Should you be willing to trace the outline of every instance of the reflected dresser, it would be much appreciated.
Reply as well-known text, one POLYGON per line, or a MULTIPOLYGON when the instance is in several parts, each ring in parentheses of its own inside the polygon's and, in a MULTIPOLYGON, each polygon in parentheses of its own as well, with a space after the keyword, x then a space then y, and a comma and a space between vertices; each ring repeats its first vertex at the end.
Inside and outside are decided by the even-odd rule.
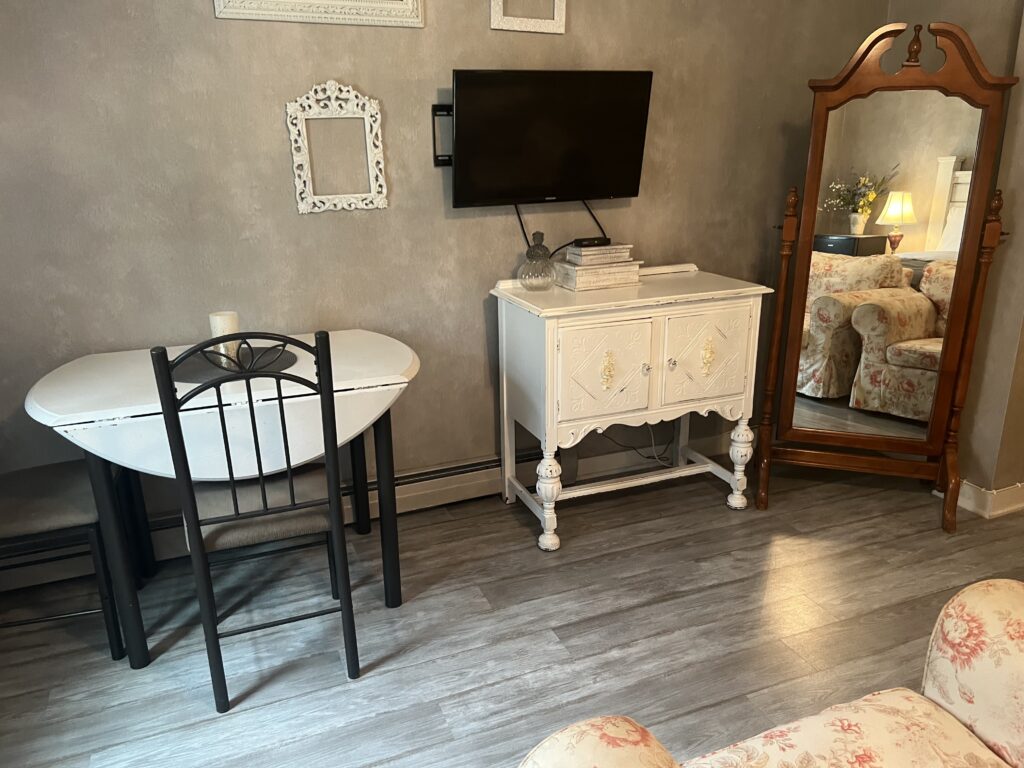
POLYGON ((708 472, 727 482, 732 487, 726 502, 733 508, 747 507, 745 466, 752 456, 753 435, 750 426, 762 294, 772 292, 766 287, 702 271, 688 264, 642 269, 639 285, 577 292, 555 287, 545 291, 527 291, 514 280, 501 280, 491 292, 498 299, 503 493, 507 504, 519 499, 541 520, 540 549, 551 551, 560 547, 555 509, 556 501, 708 472), (653 471, 562 488, 557 451, 577 445, 588 434, 617 424, 635 426, 680 420, 675 456, 670 466, 653 471), (733 466, 728 469, 687 447, 687 418, 690 413, 705 415, 713 411, 733 423, 729 456, 733 466), (543 456, 537 467, 535 492, 516 477, 515 423, 539 439, 543 456))

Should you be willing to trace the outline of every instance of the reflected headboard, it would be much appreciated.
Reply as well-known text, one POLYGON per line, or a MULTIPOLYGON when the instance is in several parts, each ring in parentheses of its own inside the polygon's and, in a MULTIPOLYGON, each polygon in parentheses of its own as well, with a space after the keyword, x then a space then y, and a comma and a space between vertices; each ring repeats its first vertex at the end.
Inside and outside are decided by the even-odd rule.
POLYGON ((938 250, 949 213, 956 210, 959 214, 962 222, 969 195, 972 172, 959 170, 965 159, 955 156, 939 156, 938 167, 931 205, 925 242, 925 251, 938 250))

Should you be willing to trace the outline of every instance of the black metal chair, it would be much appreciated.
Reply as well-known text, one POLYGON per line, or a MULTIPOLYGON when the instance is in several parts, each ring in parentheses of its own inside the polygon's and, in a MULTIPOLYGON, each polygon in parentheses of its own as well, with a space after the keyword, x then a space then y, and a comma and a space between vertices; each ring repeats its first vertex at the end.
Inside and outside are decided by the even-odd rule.
POLYGON ((151 354, 173 461, 188 546, 194 572, 217 712, 225 712, 230 708, 220 644, 220 639, 331 613, 341 613, 348 677, 357 678, 360 673, 343 521, 330 344, 327 332, 315 334, 315 347, 291 337, 261 332, 241 333, 215 338, 194 346, 169 361, 165 347, 152 348, 151 354), (221 632, 207 552, 226 550, 321 533, 326 533, 332 593, 339 606, 221 632), (211 391, 216 395, 210 405, 218 414, 228 481, 215 483, 193 481, 180 413, 196 407, 195 398, 211 391), (300 393, 313 393, 319 397, 325 455, 322 469, 295 468, 291 461, 283 383, 298 385, 300 393), (269 476, 263 469, 267 440, 262 446, 252 383, 259 379, 274 380, 284 469, 269 476), (256 469, 254 479, 236 478, 238 429, 229 429, 228 408, 247 410, 246 439, 251 440, 256 469), (311 355, 315 363, 316 380, 301 378, 274 364, 292 352, 311 355), (186 365, 195 370, 197 363, 213 373, 179 397, 175 377, 186 365), (314 486, 327 495, 302 498, 297 492, 314 486), (233 383, 236 396, 223 390, 233 383), (269 342, 271 346, 255 347, 253 342, 269 342), (232 344, 238 344, 237 352, 229 352, 232 344))
POLYGON ((54 551, 85 545, 89 547, 98 584, 100 608, 0 623, 2 629, 99 613, 103 614, 111 657, 115 660, 123 658, 125 654, 116 608, 113 601, 111 581, 99 527, 96 508, 87 471, 82 461, 73 461, 21 470, 0 476, 0 559, 17 558, 16 562, 0 565, 1 571, 54 562, 81 556, 79 552, 51 555, 54 551))

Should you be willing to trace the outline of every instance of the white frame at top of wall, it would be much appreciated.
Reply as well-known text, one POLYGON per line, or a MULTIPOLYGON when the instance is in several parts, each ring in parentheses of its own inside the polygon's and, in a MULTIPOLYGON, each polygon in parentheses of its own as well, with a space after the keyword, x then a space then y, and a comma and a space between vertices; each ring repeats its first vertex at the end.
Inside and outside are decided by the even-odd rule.
POLYGON ((497 30, 544 33, 553 34, 564 34, 566 21, 566 0, 553 0, 553 18, 549 19, 541 18, 509 16, 505 12, 505 0, 491 0, 491 28, 497 30))
POLYGON ((214 0, 215 16, 219 18, 332 24, 339 24, 422 28, 424 24, 424 0, 214 0))

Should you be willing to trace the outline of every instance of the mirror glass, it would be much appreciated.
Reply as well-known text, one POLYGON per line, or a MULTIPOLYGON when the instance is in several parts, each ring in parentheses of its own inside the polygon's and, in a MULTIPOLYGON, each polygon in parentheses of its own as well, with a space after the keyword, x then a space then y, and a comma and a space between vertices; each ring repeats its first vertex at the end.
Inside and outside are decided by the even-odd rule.
POLYGON ((956 97, 947 97, 937 91, 881 91, 844 104, 829 114, 804 317, 793 424, 798 428, 916 439, 926 438, 935 392, 980 126, 981 110, 956 97))

